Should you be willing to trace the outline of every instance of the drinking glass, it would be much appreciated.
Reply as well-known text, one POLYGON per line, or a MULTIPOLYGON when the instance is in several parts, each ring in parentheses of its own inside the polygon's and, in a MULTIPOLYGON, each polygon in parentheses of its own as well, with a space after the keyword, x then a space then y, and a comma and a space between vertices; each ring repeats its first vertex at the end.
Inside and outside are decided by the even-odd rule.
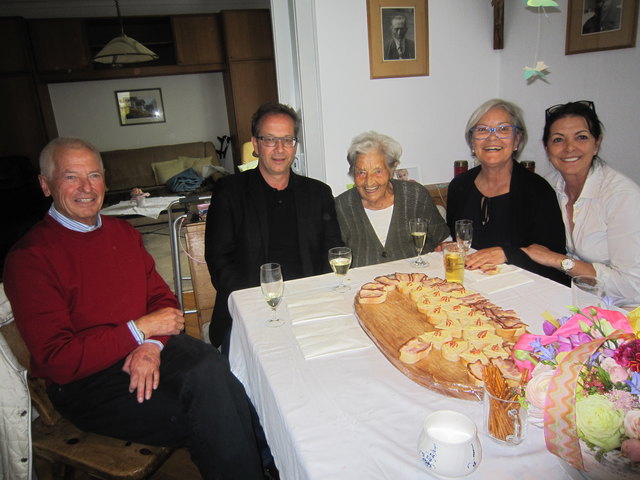
POLYGON ((473 225, 472 220, 464 219, 460 219, 455 222, 456 240, 460 246, 464 248, 465 252, 469 253, 468 252, 471 246, 473 233, 473 225))
POLYGON ((328 252, 328 258, 331 268, 338 278, 338 285, 332 289, 338 291, 343 291, 350 290, 349 286, 343 284, 344 278, 346 276, 352 261, 352 253, 350 248, 346 247, 333 247, 328 252))
POLYGON ((571 278, 571 283, 572 301, 573 305, 581 310, 591 306, 600 307, 604 291, 604 284, 594 276, 582 275, 571 278))
POLYGON ((275 327, 283 325, 284 321, 278 317, 277 308, 282 299, 284 290, 284 284, 280 265, 276 263, 267 263, 260 266, 260 279, 262 292, 267 304, 271 307, 272 313, 272 318, 266 322, 268 327, 275 327))
POLYGON ((464 273, 466 257, 466 251, 463 246, 456 242, 444 242, 442 246, 443 257, 445 273, 445 277, 448 282, 454 282, 462 284, 464 279, 464 273))
POLYGON ((429 263, 422 258, 421 254, 427 239, 427 229, 428 223, 426 219, 422 218, 414 218, 409 220, 409 231, 412 241, 417 253, 416 259, 411 263, 414 267, 423 268, 429 266, 429 263))
POLYGON ((519 445, 525 439, 527 432, 527 409, 517 400, 506 399, 495 396, 490 393, 485 385, 483 398, 484 424, 485 430, 488 436, 494 441, 502 445, 509 446, 519 445))

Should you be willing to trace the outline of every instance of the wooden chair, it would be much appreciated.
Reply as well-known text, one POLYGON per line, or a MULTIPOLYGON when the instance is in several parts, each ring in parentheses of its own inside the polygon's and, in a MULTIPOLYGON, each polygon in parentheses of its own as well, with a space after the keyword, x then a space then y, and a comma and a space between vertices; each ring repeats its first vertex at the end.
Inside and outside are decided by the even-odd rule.
POLYGON ((197 338, 203 338, 203 324, 210 322, 216 297, 216 291, 211 283, 211 279, 204 256, 204 249, 205 241, 204 237, 206 225, 204 221, 187 224, 185 234, 189 265, 191 273, 191 278, 197 312, 197 326, 188 321, 185 327, 185 332, 197 338))
MULTIPOLYGON (((92 477, 105 480, 132 480, 143 479, 154 473, 163 463, 173 449, 163 447, 149 446, 82 431, 60 416, 48 398, 43 380, 27 376, 32 403, 40 415, 32 424, 32 447, 35 458, 46 460, 37 464, 49 466, 50 472, 38 472, 40 478, 52 478, 52 472, 56 466, 61 466, 65 479, 73 479, 76 471, 83 472, 92 477)), ((13 353, 22 366, 29 369, 30 355, 14 322, 0 327, 0 331, 5 338, 13 353)))

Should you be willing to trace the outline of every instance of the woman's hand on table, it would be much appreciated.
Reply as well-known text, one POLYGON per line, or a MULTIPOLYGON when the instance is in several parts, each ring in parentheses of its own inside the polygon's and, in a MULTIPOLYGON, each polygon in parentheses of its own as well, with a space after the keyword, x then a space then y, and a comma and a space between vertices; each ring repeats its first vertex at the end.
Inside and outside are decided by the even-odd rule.
POLYGON ((506 262, 507 259, 503 249, 500 247, 491 247, 489 248, 482 249, 467 255, 466 260, 465 267, 470 270, 475 270, 487 264, 495 266, 506 262))
POLYGON ((527 247, 521 247, 521 250, 525 252, 532 260, 539 264, 549 267, 558 268, 563 260, 566 256, 552 251, 547 247, 537 244, 533 244, 527 247))

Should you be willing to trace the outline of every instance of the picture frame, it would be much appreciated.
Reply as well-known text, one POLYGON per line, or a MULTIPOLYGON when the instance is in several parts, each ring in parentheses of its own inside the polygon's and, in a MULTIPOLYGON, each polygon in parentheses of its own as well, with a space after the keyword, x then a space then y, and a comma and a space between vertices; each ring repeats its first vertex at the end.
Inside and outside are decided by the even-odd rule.
POLYGON ((568 4, 565 54, 567 55, 606 50, 634 47, 636 42, 636 34, 638 15, 638 0, 611 0, 607 1, 599 0, 569 0, 568 4))
POLYGON ((161 89, 159 88, 153 88, 149 89, 143 89, 119 91, 115 91, 116 100, 118 109, 118 115, 121 126, 137 125, 155 123, 162 123, 166 122, 161 89))
POLYGON ((393 174, 393 178, 399 180, 414 181, 422 184, 422 180, 419 166, 415 165, 399 165, 395 170, 393 174))
POLYGON ((418 76, 429 76, 429 70, 428 0, 367 0, 368 32, 370 75, 372 79, 418 76))

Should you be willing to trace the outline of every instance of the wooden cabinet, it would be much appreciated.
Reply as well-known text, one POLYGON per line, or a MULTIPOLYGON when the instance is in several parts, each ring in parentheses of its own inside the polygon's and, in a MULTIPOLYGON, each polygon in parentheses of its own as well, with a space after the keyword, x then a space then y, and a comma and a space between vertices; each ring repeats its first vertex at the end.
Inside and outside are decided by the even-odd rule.
POLYGON ((76 18, 72 19, 37 19, 28 21, 29 28, 36 68, 40 72, 62 72, 85 71, 91 68, 91 59, 87 39, 84 20, 76 18))
POLYGON ((224 41, 226 50, 228 67, 225 73, 225 90, 233 156, 236 164, 241 163, 241 145, 251 139, 251 117, 258 107, 264 103, 278 99, 271 20, 269 10, 233 10, 221 12, 224 41))
POLYGON ((28 39, 26 33, 26 25, 24 19, 15 17, 5 17, 0 19, 0 73, 5 73, 12 72, 16 73, 21 72, 29 72, 31 68, 30 53, 28 39))
POLYGON ((177 65, 217 65, 224 66, 225 62, 224 51, 218 14, 209 15, 187 15, 175 16, 171 18, 175 43, 177 65))

